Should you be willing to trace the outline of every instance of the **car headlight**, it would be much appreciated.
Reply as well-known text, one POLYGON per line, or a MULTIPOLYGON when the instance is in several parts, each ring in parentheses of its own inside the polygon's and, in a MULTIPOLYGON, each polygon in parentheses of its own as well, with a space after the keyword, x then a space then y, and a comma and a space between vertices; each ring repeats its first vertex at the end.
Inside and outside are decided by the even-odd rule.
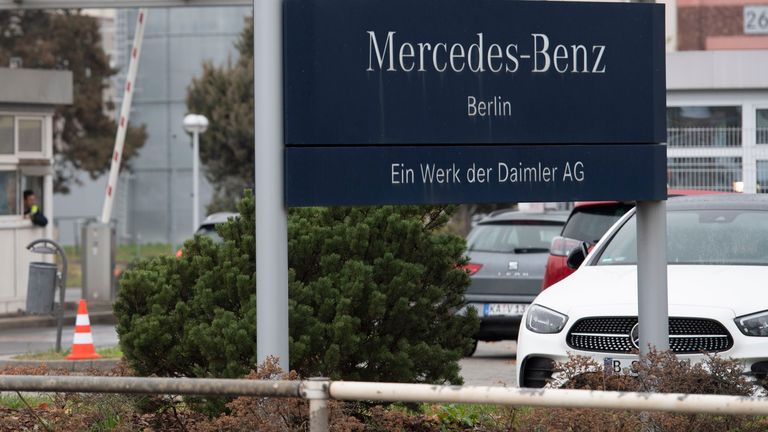
POLYGON ((534 304, 528 309, 528 313, 526 321, 526 325, 527 329, 533 332, 550 334, 560 332, 564 327, 568 319, 566 315, 560 313, 542 306, 534 304))
POLYGON ((768 310, 735 318, 735 322, 740 331, 745 335, 750 336, 768 336, 768 310))

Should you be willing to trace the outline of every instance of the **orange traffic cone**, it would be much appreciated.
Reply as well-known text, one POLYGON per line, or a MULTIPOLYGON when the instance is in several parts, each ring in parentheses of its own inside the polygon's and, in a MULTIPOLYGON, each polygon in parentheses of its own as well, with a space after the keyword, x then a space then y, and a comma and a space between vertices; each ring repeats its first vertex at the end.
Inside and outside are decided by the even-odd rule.
POLYGON ((81 299, 78 306, 73 343, 71 353, 65 357, 68 360, 85 360, 102 358, 95 351, 87 308, 85 299, 81 299))

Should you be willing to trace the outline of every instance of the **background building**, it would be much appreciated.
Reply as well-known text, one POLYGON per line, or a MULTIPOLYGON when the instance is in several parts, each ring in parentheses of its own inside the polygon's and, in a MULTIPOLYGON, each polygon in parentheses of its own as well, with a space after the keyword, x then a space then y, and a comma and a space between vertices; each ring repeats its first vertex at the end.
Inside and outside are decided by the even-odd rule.
MULTIPOLYGON (((191 139, 181 125, 186 112, 186 90, 193 77, 201 75, 204 60, 220 65, 238 59, 234 44, 251 13, 251 7, 224 7, 220 8, 196 8, 150 9, 147 20, 145 36, 130 121, 134 125, 146 124, 148 138, 138 157, 131 161, 132 173, 121 174, 113 212, 121 241, 159 242, 178 244, 192 235, 192 162, 191 139)), ((73 243, 76 239, 78 221, 85 217, 95 217, 101 214, 107 176, 94 182, 82 175, 83 186, 73 188, 69 195, 56 195, 60 236, 63 243, 73 243)), ((120 71, 112 87, 122 90, 135 30, 136 10, 117 10, 115 14, 114 37, 116 46, 114 64, 120 71)), ((201 214, 205 216, 205 207, 211 199, 211 187, 201 175, 201 214)), ((123 92, 114 91, 115 105, 119 109, 123 92)))
POLYGON ((676 0, 678 5, 678 50, 723 50, 746 49, 768 49, 768 3, 764 0, 676 0))

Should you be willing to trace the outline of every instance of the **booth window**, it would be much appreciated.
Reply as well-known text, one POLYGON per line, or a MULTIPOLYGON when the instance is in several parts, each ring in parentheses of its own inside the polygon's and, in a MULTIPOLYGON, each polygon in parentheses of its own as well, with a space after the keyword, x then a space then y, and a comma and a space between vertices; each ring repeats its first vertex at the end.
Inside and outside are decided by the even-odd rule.
POLYGON ((17 171, 0 171, 0 216, 15 215, 19 215, 18 206, 19 200, 18 191, 17 171))
POLYGON ((35 195, 37 199, 38 205, 42 205, 44 201, 43 189, 44 181, 44 177, 40 176, 28 175, 24 175, 22 170, 22 180, 21 189, 22 191, 31 190, 35 195))
POLYGON ((19 131, 19 152, 42 152, 43 148, 43 123, 42 119, 19 119, 18 123, 19 131))
POLYGON ((15 153, 14 132, 14 117, 10 116, 0 115, 0 155, 12 155, 15 153))

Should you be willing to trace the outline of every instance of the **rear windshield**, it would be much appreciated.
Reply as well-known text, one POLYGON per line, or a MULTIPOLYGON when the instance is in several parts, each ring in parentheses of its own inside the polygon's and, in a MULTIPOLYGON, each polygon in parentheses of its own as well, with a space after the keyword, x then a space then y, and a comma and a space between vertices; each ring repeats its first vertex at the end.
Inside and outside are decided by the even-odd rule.
POLYGON ((540 223, 488 224, 481 224, 475 227, 469 236, 467 241, 469 251, 511 253, 537 253, 548 252, 552 239, 560 233, 562 225, 556 222, 548 223, 540 223))
POLYGON ((576 240, 594 243, 598 241, 618 219, 635 206, 631 204, 622 204, 618 203, 612 205, 587 207, 574 209, 563 230, 562 236, 576 240))
MULTIPOLYGON (((751 265, 768 265, 768 212, 735 210, 690 210, 669 212, 667 216, 668 248, 668 264, 751 265)), ((635 217, 633 215, 621 228, 606 246, 599 259, 597 265, 609 265, 636 264, 637 256, 635 217)))

